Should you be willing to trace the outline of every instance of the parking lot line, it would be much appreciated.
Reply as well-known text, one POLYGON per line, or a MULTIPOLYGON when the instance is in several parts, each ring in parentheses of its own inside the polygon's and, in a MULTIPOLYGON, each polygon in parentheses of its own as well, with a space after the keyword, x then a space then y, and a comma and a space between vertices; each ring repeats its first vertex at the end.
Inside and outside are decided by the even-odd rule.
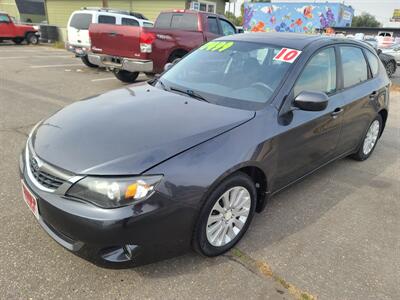
POLYGON ((80 66, 84 66, 81 64, 60 64, 56 65, 44 65, 30 66, 30 68, 46 68, 59 67, 63 67, 80 66))
POLYGON ((35 56, 20 56, 4 57, 0 57, 0 60, 15 59, 19 59, 36 58, 73 58, 73 56, 71 55, 37 55, 35 56))
POLYGON ((110 80, 116 80, 116 78, 114 77, 108 77, 106 78, 102 78, 94 79, 90 80, 93 82, 103 81, 110 80))

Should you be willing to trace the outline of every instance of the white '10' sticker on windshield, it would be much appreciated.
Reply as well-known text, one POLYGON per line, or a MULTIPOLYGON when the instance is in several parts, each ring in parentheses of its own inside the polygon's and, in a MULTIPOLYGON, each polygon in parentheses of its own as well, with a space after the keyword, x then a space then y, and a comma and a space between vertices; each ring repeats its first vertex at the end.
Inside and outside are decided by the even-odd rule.
POLYGON ((282 48, 275 56, 273 59, 273 60, 286 62, 289 63, 293 63, 299 55, 300 55, 302 51, 297 50, 288 48, 282 48))

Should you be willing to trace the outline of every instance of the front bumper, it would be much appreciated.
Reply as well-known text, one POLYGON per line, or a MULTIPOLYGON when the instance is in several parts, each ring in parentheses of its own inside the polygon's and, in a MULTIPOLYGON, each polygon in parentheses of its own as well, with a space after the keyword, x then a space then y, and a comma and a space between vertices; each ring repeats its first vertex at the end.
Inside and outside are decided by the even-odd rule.
POLYGON ((157 192, 151 197, 143 202, 115 209, 104 209, 88 203, 70 199, 66 196, 40 190, 27 174, 27 166, 24 158, 21 154, 20 163, 20 176, 30 191, 37 199, 39 211, 39 223, 46 232, 57 242, 74 253, 98 265, 106 267, 128 267, 141 265, 182 254, 190 248, 190 242, 195 211, 179 205, 166 196, 157 192))
POLYGON ((149 60, 132 59, 126 58, 116 57, 108 55, 92 53, 88 53, 88 59, 90 63, 103 67, 116 68, 114 69, 125 70, 131 72, 153 72, 153 61, 149 60))

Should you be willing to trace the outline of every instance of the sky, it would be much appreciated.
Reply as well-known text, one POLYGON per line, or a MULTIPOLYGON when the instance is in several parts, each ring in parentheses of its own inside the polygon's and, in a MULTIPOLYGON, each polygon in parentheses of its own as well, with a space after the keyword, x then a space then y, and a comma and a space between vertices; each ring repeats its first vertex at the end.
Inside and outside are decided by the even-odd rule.
MULTIPOLYGON (((355 10, 355 15, 359 15, 363 12, 369 13, 375 16, 377 20, 383 24, 388 23, 393 14, 393 10, 396 8, 400 9, 400 0, 349 0, 341 1, 335 0, 331 0, 327 2, 343 3, 347 5, 351 5, 355 10)), ((273 0, 270 2, 312 2, 323 3, 328 1, 318 1, 296 0, 273 0)), ((240 14, 240 6, 244 0, 236 0, 236 10, 237 14, 240 14)), ((233 11, 233 4, 231 4, 232 9, 233 11)), ((231 0, 232 3, 235 0, 231 0)))

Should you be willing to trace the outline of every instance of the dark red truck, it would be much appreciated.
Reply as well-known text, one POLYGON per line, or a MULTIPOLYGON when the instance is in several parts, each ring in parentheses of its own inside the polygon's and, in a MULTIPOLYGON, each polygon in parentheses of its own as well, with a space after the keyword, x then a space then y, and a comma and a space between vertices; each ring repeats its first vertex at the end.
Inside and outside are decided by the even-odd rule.
POLYGON ((11 40, 17 44, 21 44, 26 39, 27 43, 36 44, 39 42, 39 34, 38 29, 34 27, 36 26, 18 24, 14 23, 13 19, 6 13, 0 11, 0 42, 4 40, 11 40))
POLYGON ((112 68, 116 77, 123 82, 134 82, 141 71, 149 74, 162 73, 166 64, 182 57, 193 49, 219 36, 235 34, 237 29, 224 17, 216 14, 187 10, 175 10, 160 13, 153 28, 124 25, 92 24, 89 29, 92 47, 88 57, 90 62, 99 66, 112 68))

